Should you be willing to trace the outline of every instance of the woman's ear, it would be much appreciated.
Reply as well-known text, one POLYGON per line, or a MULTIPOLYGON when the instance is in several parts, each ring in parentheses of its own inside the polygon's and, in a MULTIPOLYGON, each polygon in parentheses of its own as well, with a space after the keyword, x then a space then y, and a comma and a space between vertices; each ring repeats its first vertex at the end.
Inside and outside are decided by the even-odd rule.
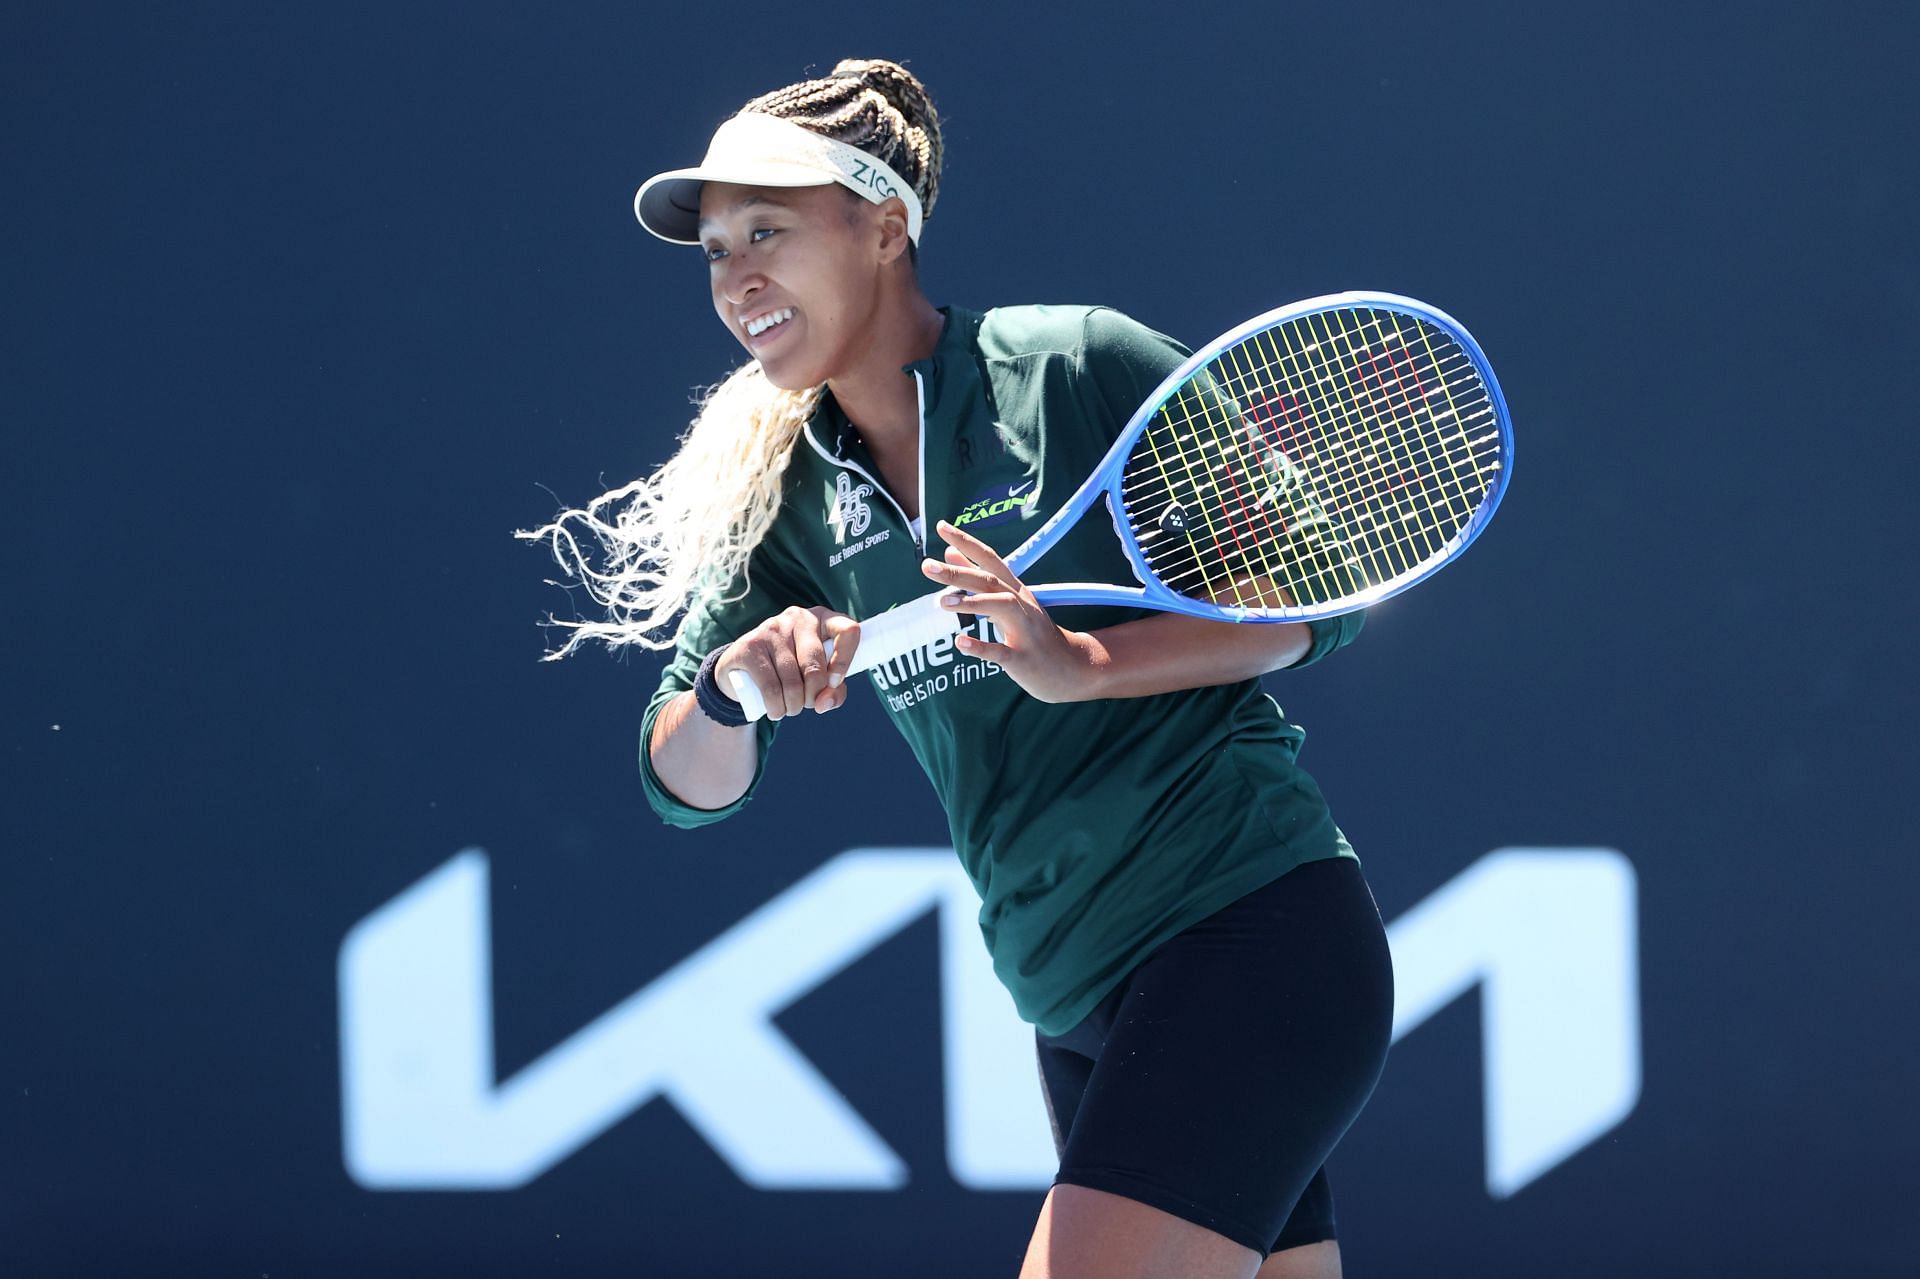
POLYGON ((877 206, 875 218, 880 234, 879 259, 882 264, 890 263, 906 253, 911 242, 908 233, 909 224, 905 204, 897 197, 891 197, 877 206))

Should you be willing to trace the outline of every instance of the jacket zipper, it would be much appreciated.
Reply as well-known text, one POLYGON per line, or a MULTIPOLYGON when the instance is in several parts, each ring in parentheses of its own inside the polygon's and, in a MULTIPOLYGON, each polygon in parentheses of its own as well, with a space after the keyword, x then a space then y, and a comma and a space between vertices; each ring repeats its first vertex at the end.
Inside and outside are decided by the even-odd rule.
MULTIPOLYGON (((917 508, 920 512, 921 528, 917 543, 923 557, 927 554, 928 536, 928 513, 926 499, 926 446, 925 389, 922 374, 916 369, 914 375, 916 383, 918 420, 918 469, 917 473, 918 495, 917 508)), ((909 522, 909 532, 913 528, 909 522)))

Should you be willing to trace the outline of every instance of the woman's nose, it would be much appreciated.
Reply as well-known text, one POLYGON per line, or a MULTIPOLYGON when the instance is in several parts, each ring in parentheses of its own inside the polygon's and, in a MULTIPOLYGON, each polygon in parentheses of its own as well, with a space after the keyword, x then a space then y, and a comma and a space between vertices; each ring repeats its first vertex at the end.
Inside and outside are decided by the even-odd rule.
POLYGON ((724 274, 721 284, 722 295, 734 306, 743 305, 765 285, 765 279, 759 272, 751 270, 730 270, 724 274))

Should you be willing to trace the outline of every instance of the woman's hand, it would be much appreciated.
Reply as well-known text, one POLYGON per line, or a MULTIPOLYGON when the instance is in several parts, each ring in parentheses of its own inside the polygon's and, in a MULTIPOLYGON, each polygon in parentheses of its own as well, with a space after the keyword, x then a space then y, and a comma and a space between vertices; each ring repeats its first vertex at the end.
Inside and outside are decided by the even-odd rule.
POLYGON ((924 559, 921 570, 930 580, 957 588, 942 599, 943 606, 962 614, 977 614, 990 618, 1007 642, 993 644, 963 633, 955 639, 956 647, 965 654, 999 663, 1013 680, 1034 697, 1045 702, 1077 701, 1093 695, 1096 653, 1087 636, 1059 628, 993 548, 943 520, 936 529, 947 545, 944 562, 924 559))
POLYGON ((820 714, 840 707, 847 697, 846 672, 859 645, 858 624, 850 616, 822 607, 790 607, 763 622, 727 648, 715 668, 715 676, 724 692, 732 697, 731 671, 740 670, 758 686, 770 720, 778 720, 810 707, 820 714), (833 644, 831 659, 826 652, 829 641, 833 644))

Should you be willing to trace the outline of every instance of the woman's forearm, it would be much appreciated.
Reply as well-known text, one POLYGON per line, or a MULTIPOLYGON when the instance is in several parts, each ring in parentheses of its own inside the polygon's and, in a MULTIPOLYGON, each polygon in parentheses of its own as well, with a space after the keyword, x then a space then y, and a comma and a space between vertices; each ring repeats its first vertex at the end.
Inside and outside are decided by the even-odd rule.
POLYGON ((1240 623, 1208 620, 1170 613, 1144 618, 1095 631, 1069 633, 1071 642, 1086 663, 1083 695, 1074 700, 1147 696, 1184 689, 1234 683, 1294 664, 1308 653, 1313 639, 1306 623, 1240 623))
POLYGON ((694 808, 712 811, 727 807, 747 792, 759 763, 755 726, 725 727, 703 715, 691 691, 670 700, 656 717, 649 743, 651 765, 660 782, 682 802, 694 808))

